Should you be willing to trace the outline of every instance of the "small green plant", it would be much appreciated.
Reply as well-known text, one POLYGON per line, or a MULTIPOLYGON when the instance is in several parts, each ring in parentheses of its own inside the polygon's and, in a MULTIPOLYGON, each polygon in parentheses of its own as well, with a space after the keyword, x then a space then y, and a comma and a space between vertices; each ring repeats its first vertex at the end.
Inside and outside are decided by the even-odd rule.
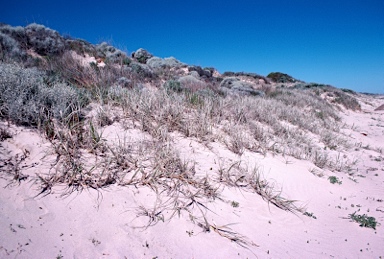
POLYGON ((182 88, 180 82, 174 80, 170 80, 168 81, 164 84, 164 88, 168 91, 181 92, 182 90, 182 88))
POLYGON ((335 184, 336 183, 340 185, 341 183, 342 185, 342 181, 341 181, 335 176, 332 176, 328 177, 328 178, 330 182, 330 183, 335 184))
POLYGON ((347 218, 351 219, 356 222, 360 224, 360 227, 364 227, 376 229, 377 222, 375 218, 373 217, 371 217, 365 214, 361 215, 355 213, 357 212, 352 213, 354 214, 349 214, 349 217, 347 218))
POLYGON ((102 243, 98 240, 94 238, 92 238, 91 241, 92 242, 94 246, 96 246, 102 243))
POLYGON ((231 204, 231 206, 235 208, 239 207, 239 203, 235 201, 232 201, 231 204))
POLYGON ((195 106, 200 106, 198 105, 202 106, 203 105, 203 101, 199 95, 195 93, 187 93, 186 95, 187 99, 191 104, 195 106))

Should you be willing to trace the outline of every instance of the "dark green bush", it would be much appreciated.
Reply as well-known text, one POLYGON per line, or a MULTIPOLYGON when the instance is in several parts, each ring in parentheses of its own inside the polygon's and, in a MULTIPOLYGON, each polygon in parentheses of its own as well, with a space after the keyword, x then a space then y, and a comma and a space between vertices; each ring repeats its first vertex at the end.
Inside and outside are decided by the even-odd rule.
POLYGON ((279 72, 273 72, 269 74, 268 73, 267 78, 268 78, 272 80, 273 82, 280 83, 294 83, 299 81, 297 80, 291 76, 290 75, 279 72))
POLYGON ((355 95, 356 93, 356 92, 350 89, 341 88, 340 90, 344 92, 349 93, 355 95))

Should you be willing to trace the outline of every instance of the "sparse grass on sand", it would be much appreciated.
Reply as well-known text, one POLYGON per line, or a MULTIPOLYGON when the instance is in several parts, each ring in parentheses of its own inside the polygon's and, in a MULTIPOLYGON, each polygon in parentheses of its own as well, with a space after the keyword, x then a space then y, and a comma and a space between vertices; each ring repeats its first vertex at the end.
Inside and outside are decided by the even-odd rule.
MULTIPOLYGON (((262 170, 256 166, 250 167, 243 164, 241 157, 246 152, 254 152, 264 155, 271 154, 311 161, 318 167, 338 171, 348 170, 354 162, 340 156, 339 152, 350 145, 340 131, 341 123, 335 103, 357 109, 352 95, 332 88, 280 88, 268 91, 266 95, 252 96, 232 95, 224 93, 219 89, 219 80, 184 80, 182 86, 175 80, 181 71, 167 67, 149 71, 138 64, 128 67, 131 61, 124 57, 109 63, 103 68, 93 65, 84 67, 68 50, 60 55, 48 60, 39 68, 25 68, 21 65, 0 63, 0 116, 2 120, 38 130, 50 143, 51 153, 55 158, 48 171, 30 175, 24 174, 20 164, 28 158, 29 153, 3 158, 1 177, 8 179, 11 185, 29 179, 39 187, 38 195, 48 195, 57 184, 66 186, 63 196, 90 188, 100 191, 107 186, 114 184, 128 187, 146 187, 153 191, 159 199, 153 208, 137 207, 137 216, 148 218, 147 227, 172 218, 183 213, 206 233, 212 231, 242 246, 248 247, 256 244, 246 237, 230 229, 228 225, 217 226, 206 217, 206 212, 211 211, 210 202, 221 198, 223 188, 235 188, 260 195, 265 201, 285 211, 302 214, 304 210, 293 201, 284 197, 280 187, 264 178, 262 170), (214 142, 219 142, 240 159, 232 163, 221 164, 218 170, 203 175, 195 170, 195 161, 181 157, 172 136, 176 133, 195 140, 208 147, 214 142), (138 130, 147 136, 144 140, 119 139, 111 142, 103 136, 103 131, 114 122, 126 130, 138 130), (322 97, 325 92, 334 99, 333 104, 322 97), (171 212, 167 219, 165 211, 171 212), (124 86, 117 82, 125 81, 124 86)), ((350 218, 368 227, 375 227, 373 219, 352 214, 350 218)), ((12 137, 5 128, 0 128, 0 141, 12 137)), ((342 183, 336 178, 329 177, 331 183, 342 183)), ((232 201, 231 206, 235 208, 239 206, 238 202, 232 201)))

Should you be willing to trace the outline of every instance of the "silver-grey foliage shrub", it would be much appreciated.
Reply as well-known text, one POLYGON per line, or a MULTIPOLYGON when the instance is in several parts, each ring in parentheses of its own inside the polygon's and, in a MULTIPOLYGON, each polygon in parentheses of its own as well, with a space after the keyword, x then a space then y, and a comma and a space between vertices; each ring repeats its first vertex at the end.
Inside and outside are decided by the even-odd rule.
POLYGON ((1 32, 0 33, 0 61, 6 61, 20 58, 23 54, 24 53, 20 50, 18 42, 13 38, 8 35, 1 32))
POLYGON ((181 92, 183 90, 181 86, 181 83, 179 81, 173 80, 169 80, 165 82, 163 86, 165 90, 166 89, 168 91, 181 92))
POLYGON ((5 61, 15 60, 16 61, 20 61, 21 58, 25 58, 26 54, 25 50, 21 49, 21 45, 27 45, 27 37, 24 28, 20 26, 14 27, 8 25, 2 24, 0 27, 0 60, 5 61))
POLYGON ((120 61, 124 59, 127 59, 127 57, 126 53, 112 46, 105 42, 101 42, 103 43, 96 45, 97 55, 100 57, 105 57, 107 61, 114 62, 120 61))
POLYGON ((251 84, 243 81, 235 77, 226 77, 220 84, 220 90, 226 94, 230 94, 249 95, 255 95, 264 96, 264 92, 257 90, 254 89, 251 84))
POLYGON ((80 108, 86 104, 86 95, 81 95, 78 90, 62 83, 55 83, 50 86, 45 83, 45 73, 33 68, 26 69, 16 65, 8 64, 0 64, 0 118, 7 119, 21 125, 32 126, 36 126, 45 121, 51 118, 55 118, 59 120, 63 120, 69 115, 80 112, 80 108))
POLYGON ((208 78, 212 77, 212 76, 214 69, 212 69, 212 72, 210 69, 206 68, 204 69, 199 66, 189 66, 188 69, 188 71, 192 73, 192 72, 196 72, 199 77, 203 77, 208 78))
POLYGON ((108 88, 108 97, 112 100, 117 101, 121 101, 126 95, 128 91, 127 88, 124 87, 118 84, 113 86, 112 86, 108 88))
POLYGON ((153 55, 146 50, 142 48, 139 49, 133 53, 133 57, 139 62, 145 64, 149 58, 153 57, 153 55))
POLYGON ((152 57, 148 59, 146 64, 152 68, 157 69, 168 67, 170 68, 175 67, 181 67, 186 66, 186 64, 181 62, 173 57, 165 58, 164 59, 157 57, 152 57))
POLYGON ((125 77, 121 77, 117 79, 116 84, 123 87, 128 87, 132 86, 132 81, 128 79, 125 77))
POLYGON ((142 79, 147 79, 152 78, 155 76, 153 72, 149 66, 145 64, 143 64, 136 62, 132 62, 130 65, 130 67, 134 73, 142 79))
POLYGON ((181 87, 186 90, 190 90, 194 91, 206 88, 206 83, 205 83, 202 81, 191 75, 186 75, 188 76, 184 76, 178 79, 178 82, 180 82, 181 87))
POLYGON ((50 113, 52 114, 54 118, 59 119, 64 119, 68 116, 73 112, 78 112, 81 105, 80 93, 77 89, 70 86, 64 83, 56 83, 52 85, 54 86, 48 87, 46 84, 40 87, 41 100, 41 104, 44 108, 49 109, 50 113))
POLYGON ((13 27, 9 25, 3 24, 1 25, 0 26, 0 32, 10 36, 20 43, 22 43, 26 44, 27 42, 27 36, 24 28, 20 26, 13 27))
POLYGON ((65 41, 61 35, 56 31, 45 27, 45 26, 33 23, 25 27, 25 31, 28 38, 28 45, 35 51, 39 54, 44 56, 48 55, 58 54, 64 51, 65 47, 65 41))

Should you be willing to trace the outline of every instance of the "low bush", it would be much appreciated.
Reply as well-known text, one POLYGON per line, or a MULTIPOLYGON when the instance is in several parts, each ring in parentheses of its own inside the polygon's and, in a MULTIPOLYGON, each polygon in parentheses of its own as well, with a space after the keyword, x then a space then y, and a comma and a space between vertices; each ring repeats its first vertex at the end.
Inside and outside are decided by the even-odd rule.
POLYGON ((152 57, 147 60, 146 64, 150 67, 154 69, 159 69, 163 68, 182 67, 187 65, 183 63, 173 57, 165 58, 164 59, 157 57, 152 57))
POLYGON ((44 81, 45 73, 37 70, 29 68, 25 69, 16 65, 4 64, 0 64, 0 117, 15 122, 16 124, 35 127, 53 118, 60 120, 66 120, 70 116, 75 116, 80 117, 80 109, 86 105, 88 101, 88 97, 85 93, 81 94, 80 91, 66 84, 56 82, 49 87, 44 81))
POLYGON ((254 79, 260 79, 264 80, 264 82, 268 84, 270 82, 269 78, 263 76, 255 73, 241 72, 227 72, 229 71, 223 73, 224 78, 225 77, 240 77, 240 76, 253 78, 254 79))
POLYGON ((21 50, 20 50, 18 42, 13 38, 6 34, 0 32, 0 61, 20 60, 21 57, 25 55, 25 53, 21 50))
POLYGON ((227 77, 223 79, 223 80, 220 84, 220 89, 224 94, 235 95, 246 95, 261 96, 265 96, 264 92, 257 90, 254 89, 250 83, 241 80, 235 77, 227 77))
POLYGON ((201 77, 209 78, 213 76, 212 75, 214 70, 213 68, 207 69, 206 68, 204 69, 199 66, 189 66, 188 69, 189 72, 197 72, 197 74, 201 77))
POLYGON ((154 56, 146 50, 141 48, 140 48, 132 54, 132 57, 136 59, 139 63, 146 64, 147 60, 152 57, 154 56))
POLYGON ((169 80, 165 82, 163 86, 167 91, 181 92, 182 90, 181 83, 179 81, 173 80, 169 80))
POLYGON ((28 38, 28 46, 39 54, 43 56, 49 56, 56 55, 62 53, 65 49, 65 40, 58 32, 51 29, 45 27, 45 26, 33 23, 25 27, 25 32, 28 38))
POLYGON ((178 81, 183 89, 189 91, 194 91, 192 92, 206 88, 206 84, 202 81, 190 75, 186 75, 188 76, 184 76, 178 79, 178 81))
POLYGON ((22 45, 26 45, 28 41, 28 40, 25 29, 23 27, 19 26, 13 27, 9 25, 4 24, 0 24, 0 33, 1 33, 5 34, 14 39, 20 44, 22 45))
POLYGON ((123 64, 125 63, 129 63, 129 59, 126 53, 112 46, 105 42, 101 42, 103 43, 96 45, 97 56, 100 57, 105 58, 106 63, 107 62, 114 63, 119 63, 123 64))
POLYGON ((297 80, 291 76, 290 75, 279 72, 273 72, 269 74, 268 73, 267 78, 268 78, 272 80, 273 82, 280 83, 294 83, 299 81, 297 80))
POLYGON ((84 40, 78 39, 66 38, 65 40, 66 48, 67 50, 71 50, 76 52, 77 54, 82 55, 88 54, 91 56, 96 56, 97 58, 97 52, 95 46, 84 40))

